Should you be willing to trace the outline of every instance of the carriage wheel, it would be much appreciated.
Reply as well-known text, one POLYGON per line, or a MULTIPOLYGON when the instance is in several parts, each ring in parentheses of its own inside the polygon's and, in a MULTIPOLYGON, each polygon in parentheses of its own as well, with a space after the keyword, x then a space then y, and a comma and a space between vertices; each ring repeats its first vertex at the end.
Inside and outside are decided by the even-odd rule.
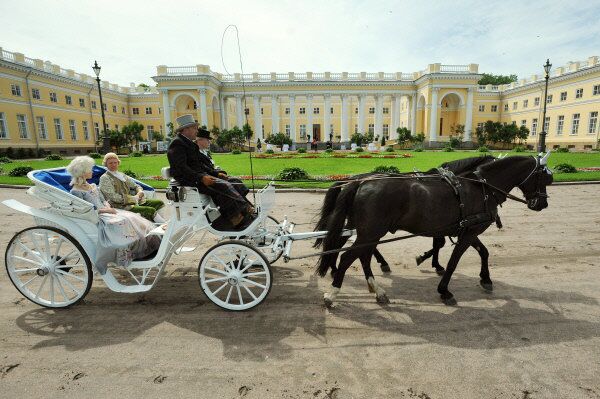
POLYGON ((64 231, 53 227, 40 226, 25 229, 17 233, 8 244, 5 256, 6 269, 13 284, 26 298, 39 305, 50 308, 64 308, 75 304, 85 297, 90 289, 93 277, 90 260, 81 246, 74 238, 64 231))
POLYGON ((266 217, 263 224, 257 230, 257 235, 251 237, 246 241, 256 248, 266 257, 270 264, 274 263, 283 255, 283 249, 273 250, 272 245, 279 233, 279 226, 280 224, 278 220, 271 216, 266 217))
POLYGON ((270 291, 272 282, 272 275, 269 262, 261 252, 250 245, 240 241, 226 241, 217 244, 209 249, 202 258, 199 265, 199 278, 201 287, 205 294, 212 302, 221 307, 230 310, 247 310, 260 304, 266 297, 270 291))

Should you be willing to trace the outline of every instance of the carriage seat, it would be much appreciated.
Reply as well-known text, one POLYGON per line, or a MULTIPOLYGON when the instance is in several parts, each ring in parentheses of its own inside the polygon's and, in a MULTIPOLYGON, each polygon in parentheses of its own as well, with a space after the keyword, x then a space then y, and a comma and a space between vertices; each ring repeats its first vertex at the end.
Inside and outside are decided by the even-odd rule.
POLYGON ((217 207, 210 196, 199 192, 197 187, 183 186, 175 179, 170 175, 170 167, 163 167, 161 170, 161 176, 169 181, 169 186, 167 190, 167 198, 173 202, 200 205, 203 207, 209 206, 214 209, 209 210, 207 213, 208 218, 211 222, 215 220, 220 216, 220 212, 216 210, 217 207), (182 190, 184 194, 181 196, 182 190))

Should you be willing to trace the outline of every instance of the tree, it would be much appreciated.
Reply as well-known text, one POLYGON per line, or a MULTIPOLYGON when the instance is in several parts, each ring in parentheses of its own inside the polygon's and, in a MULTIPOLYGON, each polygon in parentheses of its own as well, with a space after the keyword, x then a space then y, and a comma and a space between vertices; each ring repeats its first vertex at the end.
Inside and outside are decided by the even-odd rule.
POLYGON ((450 136, 449 140, 449 144, 451 148, 459 148, 463 140, 465 129, 465 125, 463 124, 455 124, 457 125, 452 125, 450 130, 454 134, 450 136))
POLYGON ((517 139, 519 144, 520 144, 525 140, 527 139, 530 133, 529 129, 526 126, 522 125, 521 127, 520 125, 516 138, 517 139))
POLYGON ((403 146, 406 143, 412 141, 411 131, 408 128, 404 127, 398 127, 396 130, 398 138, 397 139, 398 143, 403 146))
POLYGON ((290 137, 283 133, 280 132, 276 134, 271 134, 267 136, 267 137, 264 141, 269 144, 276 145, 282 148, 284 144, 292 145, 292 141, 290 137))
POLYGON ((108 130, 108 134, 110 139, 110 143, 111 147, 116 147, 118 153, 121 148, 126 147, 130 144, 129 143, 126 137, 121 131, 115 130, 108 130))
POLYGON ((170 123, 167 123, 167 127, 169 131, 167 135, 167 136, 169 139, 169 141, 173 139, 174 139, 175 135, 176 135, 174 127, 174 125, 172 122, 168 122, 170 123))
POLYGON ((163 133, 159 131, 155 131, 153 134, 153 139, 158 142, 159 141, 164 141, 165 137, 163 133))
POLYGON ((141 133, 144 129, 144 126, 136 121, 134 121, 129 124, 122 127, 122 134, 124 135, 128 145, 133 145, 135 141, 136 146, 142 138, 141 133))
MULTIPOLYGON (((246 140, 250 140, 251 139, 253 135, 253 131, 249 124, 247 122, 245 125, 244 123, 242 130, 244 134, 246 140)), ((242 142, 243 144, 243 141, 242 142)))
POLYGON ((478 82, 479 85, 485 85, 490 84, 494 85, 509 84, 518 80, 517 75, 513 74, 507 76, 505 75, 498 75, 488 74, 484 73, 482 77, 478 82))
POLYGON ((149 91, 150 88, 151 87, 146 84, 142 83, 138 84, 138 88, 139 87, 144 89, 144 91, 149 91))

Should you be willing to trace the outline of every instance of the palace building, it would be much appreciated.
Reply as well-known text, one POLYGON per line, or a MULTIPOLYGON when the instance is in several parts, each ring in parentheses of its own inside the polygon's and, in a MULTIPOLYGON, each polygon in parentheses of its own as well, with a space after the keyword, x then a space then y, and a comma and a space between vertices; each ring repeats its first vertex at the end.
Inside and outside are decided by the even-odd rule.
MULTIPOLYGON (((477 85, 481 77, 477 64, 457 65, 430 64, 422 71, 385 73, 347 72, 261 73, 225 75, 213 71, 206 65, 183 67, 158 66, 154 88, 122 87, 106 82, 101 82, 107 129, 117 129, 135 120, 144 125, 143 138, 151 143, 155 132, 168 133, 170 124, 180 115, 192 113, 203 126, 227 129, 249 123, 254 132, 254 141, 265 138, 272 133, 284 132, 295 142, 306 142, 309 137, 348 144, 353 133, 369 131, 393 144, 397 127, 407 127, 413 134, 424 133, 426 147, 440 147, 448 140, 457 124, 465 125, 463 140, 468 143, 476 141, 475 129, 488 120, 527 126, 531 132, 526 144, 535 146, 542 128, 548 132, 546 141, 549 148, 564 147, 583 150, 597 148, 599 136, 598 113, 600 109, 600 63, 597 56, 552 69, 549 82, 546 120, 542 121, 545 79, 541 74, 506 85, 477 85)), ((45 61, 0 49, 0 149, 38 148, 57 153, 83 153, 96 151, 96 138, 102 135, 100 104, 96 79, 45 61)))

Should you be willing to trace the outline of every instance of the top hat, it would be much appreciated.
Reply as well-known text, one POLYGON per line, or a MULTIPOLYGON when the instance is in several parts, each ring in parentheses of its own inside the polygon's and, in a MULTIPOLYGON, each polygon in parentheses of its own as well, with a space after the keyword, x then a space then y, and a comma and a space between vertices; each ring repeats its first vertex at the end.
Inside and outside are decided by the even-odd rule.
POLYGON ((210 133, 206 128, 202 127, 200 127, 198 128, 197 137, 200 138, 205 138, 211 140, 212 140, 212 136, 211 138, 210 133))
POLYGON ((183 115, 177 118, 176 121, 177 125, 176 130, 176 132, 179 132, 185 128, 192 126, 198 126, 198 124, 195 120, 193 116, 194 115, 188 114, 187 115, 183 115))

